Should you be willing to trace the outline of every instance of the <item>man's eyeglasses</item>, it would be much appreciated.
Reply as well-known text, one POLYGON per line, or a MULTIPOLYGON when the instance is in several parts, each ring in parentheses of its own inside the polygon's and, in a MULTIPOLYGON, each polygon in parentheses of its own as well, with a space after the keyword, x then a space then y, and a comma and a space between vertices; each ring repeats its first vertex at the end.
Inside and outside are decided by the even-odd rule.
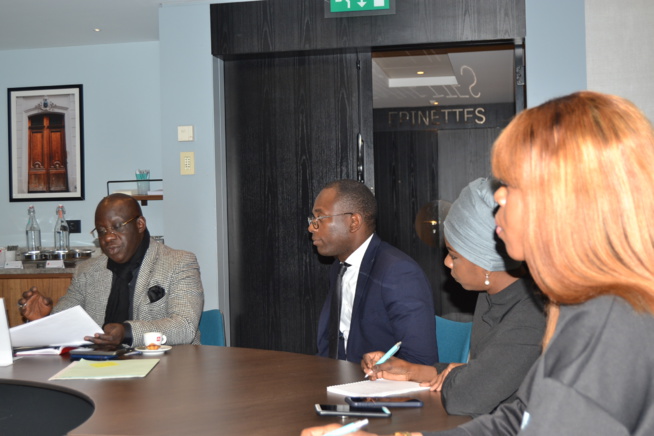
POLYGON ((307 217, 308 221, 308 224, 312 225, 314 229, 318 229, 320 224, 319 221, 323 219, 340 216, 345 215, 352 215, 355 213, 351 212, 346 212, 348 213, 342 213, 333 215, 323 216, 316 217, 310 216, 307 217))
POLYGON ((89 233, 95 238, 101 238, 105 236, 109 233, 115 234, 120 233, 124 233, 126 229, 125 226, 135 220, 141 217, 140 215, 132 218, 122 223, 114 225, 109 229, 102 227, 95 228, 89 233))

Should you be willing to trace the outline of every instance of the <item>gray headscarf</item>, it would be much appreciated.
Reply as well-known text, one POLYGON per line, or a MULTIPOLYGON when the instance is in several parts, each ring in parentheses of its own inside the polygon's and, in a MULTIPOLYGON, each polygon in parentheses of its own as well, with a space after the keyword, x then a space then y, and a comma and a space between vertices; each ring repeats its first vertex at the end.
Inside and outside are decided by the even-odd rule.
POLYGON ((452 205, 444 222, 444 235, 451 246, 466 259, 488 271, 506 271, 518 268, 521 263, 510 258, 506 253, 504 245, 495 233, 496 224, 494 217, 495 210, 498 206, 494 199, 493 195, 498 186, 496 181, 489 178, 478 178, 464 188, 457 199, 452 205))

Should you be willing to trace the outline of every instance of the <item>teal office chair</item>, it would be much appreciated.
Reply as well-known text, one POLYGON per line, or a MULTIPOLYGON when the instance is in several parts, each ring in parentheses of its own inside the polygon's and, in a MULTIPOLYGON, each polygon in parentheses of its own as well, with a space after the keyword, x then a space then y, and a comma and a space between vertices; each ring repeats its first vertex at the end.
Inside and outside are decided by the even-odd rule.
POLYGON ((455 363, 467 363, 469 352, 472 326, 472 322, 461 322, 449 320, 436 315, 436 327, 437 345, 440 362, 455 363))
POLYGON ((199 328, 201 335, 201 344, 206 345, 225 346, 226 344, 223 317, 222 312, 218 309, 203 311, 199 324, 199 328))

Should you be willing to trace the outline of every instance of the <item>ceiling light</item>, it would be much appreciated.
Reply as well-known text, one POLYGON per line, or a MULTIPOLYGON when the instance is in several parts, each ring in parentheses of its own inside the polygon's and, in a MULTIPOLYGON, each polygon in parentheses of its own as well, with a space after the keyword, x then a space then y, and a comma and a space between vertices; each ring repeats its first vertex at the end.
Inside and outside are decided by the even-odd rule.
POLYGON ((423 75, 426 73, 423 71, 417 71, 416 75, 417 74, 419 75, 423 75))
POLYGON ((433 105, 437 105, 440 103, 436 100, 433 100, 433 99, 428 102, 433 105))
POLYGON ((95 28, 94 30, 95 32, 99 32, 102 30, 98 28, 95 28))
POLYGON ((457 80, 455 76, 439 76, 431 77, 427 76, 419 77, 400 78, 388 78, 388 87, 392 88, 401 87, 435 86, 440 85, 454 85, 458 84, 457 80))

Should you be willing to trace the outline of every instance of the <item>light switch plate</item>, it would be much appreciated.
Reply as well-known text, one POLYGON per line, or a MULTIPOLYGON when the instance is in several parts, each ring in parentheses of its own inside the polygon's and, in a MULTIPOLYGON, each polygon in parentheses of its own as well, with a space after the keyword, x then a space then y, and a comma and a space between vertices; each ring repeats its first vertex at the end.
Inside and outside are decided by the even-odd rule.
POLYGON ((180 152, 180 175, 195 175, 194 158, 194 152, 180 152))
POLYGON ((194 129, 192 125, 190 126, 178 126, 178 142, 187 142, 194 141, 194 129))

